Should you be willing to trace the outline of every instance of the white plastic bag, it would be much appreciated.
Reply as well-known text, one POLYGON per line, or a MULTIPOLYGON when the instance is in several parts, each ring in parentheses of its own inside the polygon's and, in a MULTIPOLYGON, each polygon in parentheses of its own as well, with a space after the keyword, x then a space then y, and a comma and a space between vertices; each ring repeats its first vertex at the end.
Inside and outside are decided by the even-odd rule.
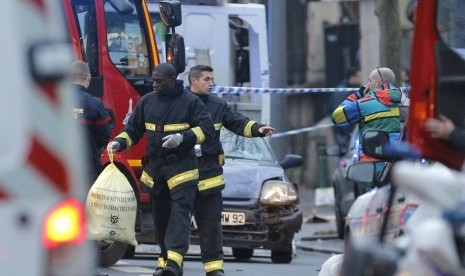
POLYGON ((113 163, 113 154, 109 154, 111 163, 102 172, 94 183, 88 193, 85 207, 88 233, 88 238, 92 240, 112 240, 130 244, 136 246, 138 244, 135 238, 135 224, 137 208, 137 200, 132 187, 127 179, 124 175, 113 163))

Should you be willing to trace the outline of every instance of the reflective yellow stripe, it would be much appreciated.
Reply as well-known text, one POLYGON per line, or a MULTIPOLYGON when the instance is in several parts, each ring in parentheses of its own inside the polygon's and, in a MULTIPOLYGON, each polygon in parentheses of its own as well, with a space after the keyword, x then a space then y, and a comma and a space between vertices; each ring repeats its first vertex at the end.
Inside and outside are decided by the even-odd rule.
POLYGON ((176 124, 172 124, 164 125, 164 130, 165 132, 174 131, 179 131, 189 129, 190 125, 187 123, 180 123, 176 124))
POLYGON ((223 124, 221 123, 216 123, 215 125, 214 123, 215 130, 220 130, 223 124))
POLYGON ((205 140, 205 136, 201 128, 199 127, 195 127, 191 129, 194 133, 197 139, 197 144, 202 144, 205 140))
POLYGON ((187 171, 176 175, 169 179, 167 182, 170 190, 183 183, 193 180, 198 179, 199 176, 198 169, 194 169, 194 170, 187 171))
POLYGON ((203 180, 199 182, 198 187, 199 191, 202 191, 220 186, 220 185, 224 184, 224 179, 223 175, 218 175, 220 176, 217 176, 203 180))
POLYGON ((166 262, 163 257, 158 257, 158 266, 156 267, 161 268, 167 267, 166 266, 166 262))
POLYGON ((141 159, 127 159, 128 164, 132 167, 142 167, 142 163, 141 159))
POLYGON ((400 116, 400 112, 399 107, 392 107, 390 110, 390 111, 376 113, 371 115, 365 116, 365 122, 367 122, 376 119, 391 117, 400 116))
POLYGON ((169 249, 167 253, 168 255, 168 259, 176 262, 179 267, 181 267, 182 266, 183 256, 180 254, 176 252, 170 250, 169 249))
POLYGON ((343 123, 347 122, 347 120, 343 110, 344 106, 341 106, 337 108, 336 109, 333 113, 334 122, 337 124, 343 123))
POLYGON ((145 123, 145 126, 146 130, 155 131, 156 127, 156 124, 150 123, 145 123))
POLYGON ((252 128, 253 124, 254 124, 257 122, 250 120, 246 125, 244 129, 244 136, 247 137, 253 137, 252 134, 252 128))
POLYGON ((218 157, 218 162, 220 166, 223 166, 225 162, 225 156, 224 154, 220 154, 218 157))
POLYGON ((224 270, 223 267, 223 260, 216 260, 218 261, 213 261, 205 263, 204 264, 205 271, 208 273, 209 272, 216 270, 224 270))
POLYGON ((140 181, 147 186, 151 188, 153 187, 154 183, 154 182, 153 178, 148 175, 145 171, 143 171, 141 176, 140 181))
POLYGON ((127 148, 130 148, 128 147, 132 146, 133 142, 132 140, 126 132, 123 132, 121 133, 115 137, 117 138, 121 138, 125 139, 127 144, 127 148))

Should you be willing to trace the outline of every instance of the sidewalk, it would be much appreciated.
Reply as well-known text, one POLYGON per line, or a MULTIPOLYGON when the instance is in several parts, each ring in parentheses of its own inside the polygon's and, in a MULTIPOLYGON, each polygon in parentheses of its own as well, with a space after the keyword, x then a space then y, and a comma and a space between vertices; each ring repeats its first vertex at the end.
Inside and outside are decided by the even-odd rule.
POLYGON ((330 254, 340 254, 344 252, 344 241, 337 237, 334 212, 334 207, 329 205, 320 206, 316 206, 314 197, 316 193, 311 189, 299 189, 300 200, 300 204, 299 206, 303 213, 304 219, 303 218, 302 230, 295 235, 296 247, 302 250, 320 252, 330 254))

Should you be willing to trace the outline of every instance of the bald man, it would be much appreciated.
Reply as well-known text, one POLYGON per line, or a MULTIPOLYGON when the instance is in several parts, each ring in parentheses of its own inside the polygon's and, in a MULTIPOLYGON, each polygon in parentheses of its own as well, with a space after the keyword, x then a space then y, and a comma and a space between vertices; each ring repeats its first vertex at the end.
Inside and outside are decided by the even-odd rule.
POLYGON ((140 180, 151 189, 151 201, 153 217, 162 254, 158 260, 158 270, 153 275, 182 275, 183 257, 188 251, 191 220, 190 215, 193 209, 199 181, 198 165, 194 147, 213 137, 215 130, 210 116, 204 104, 196 95, 184 92, 183 81, 178 81, 176 68, 171 63, 162 63, 154 69, 152 76, 154 92, 148 93, 140 99, 123 132, 118 135, 107 147, 111 152, 124 150, 135 144, 147 133, 147 153, 149 161, 145 166, 140 180))
MULTIPOLYGON (((402 95, 401 90, 394 85, 395 79, 395 75, 391 69, 384 67, 378 67, 370 72, 368 79, 370 81, 358 91, 348 96, 336 109, 332 115, 333 123, 337 125, 350 124, 359 124, 360 134, 368 130, 383 130, 389 133, 390 142, 395 145, 398 141, 401 128, 400 115, 400 107, 402 95)), ((368 161, 375 161, 377 160, 363 154, 360 144, 359 149, 359 159, 361 162, 368 161)), ((382 169, 381 164, 376 167, 378 171, 382 169)))

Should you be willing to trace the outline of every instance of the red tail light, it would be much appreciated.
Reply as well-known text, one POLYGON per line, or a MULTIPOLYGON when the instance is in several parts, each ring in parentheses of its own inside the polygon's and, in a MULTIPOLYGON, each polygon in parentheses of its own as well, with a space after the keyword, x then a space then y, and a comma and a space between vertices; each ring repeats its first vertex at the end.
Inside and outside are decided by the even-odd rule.
POLYGON ((61 244, 66 243, 78 244, 84 241, 86 232, 84 210, 82 204, 78 201, 74 199, 67 199, 56 206, 50 211, 45 220, 42 232, 42 243, 46 248, 51 249, 61 244))

